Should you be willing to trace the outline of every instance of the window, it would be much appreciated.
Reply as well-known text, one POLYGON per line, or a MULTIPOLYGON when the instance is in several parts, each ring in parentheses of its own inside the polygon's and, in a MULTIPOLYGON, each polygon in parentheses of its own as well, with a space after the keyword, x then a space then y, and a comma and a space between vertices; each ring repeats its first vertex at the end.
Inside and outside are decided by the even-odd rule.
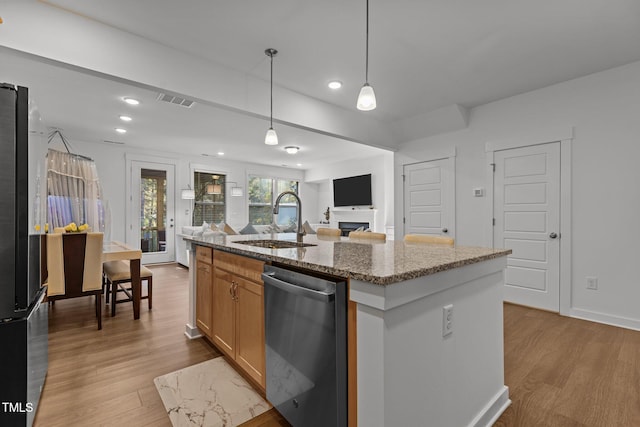
POLYGON ((249 223, 256 225, 267 225, 277 221, 278 226, 287 227, 294 226, 297 222, 297 209, 295 198, 290 195, 286 195, 281 199, 279 213, 274 219, 273 210, 273 204, 278 195, 284 191, 292 191, 298 195, 299 181, 267 177, 255 176, 250 176, 248 185, 249 201, 249 223))
POLYGON ((226 215, 226 195, 225 188, 226 176, 221 174, 216 174, 208 172, 200 172, 196 171, 194 174, 194 188, 195 196, 193 214, 193 225, 200 225, 205 221, 210 224, 224 222, 226 215))

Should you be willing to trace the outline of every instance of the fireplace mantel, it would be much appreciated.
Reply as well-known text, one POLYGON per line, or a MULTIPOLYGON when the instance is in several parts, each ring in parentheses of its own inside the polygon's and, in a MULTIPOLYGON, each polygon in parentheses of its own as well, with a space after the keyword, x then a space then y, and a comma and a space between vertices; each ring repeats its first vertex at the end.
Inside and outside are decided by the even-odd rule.
POLYGON ((377 219, 377 209, 333 209, 331 212, 330 224, 332 228, 338 228, 338 224, 340 221, 359 222, 368 222, 371 230, 375 232, 384 232, 384 230, 379 230, 380 226, 377 219))

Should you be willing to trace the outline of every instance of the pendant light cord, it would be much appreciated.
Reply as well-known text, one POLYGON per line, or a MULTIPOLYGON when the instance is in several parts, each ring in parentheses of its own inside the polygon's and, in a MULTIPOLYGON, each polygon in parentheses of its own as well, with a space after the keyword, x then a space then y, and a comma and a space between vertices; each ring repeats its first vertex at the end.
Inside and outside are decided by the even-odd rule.
POLYGON ((366 0, 366 54, 365 81, 368 85, 368 69, 369 41, 369 0, 366 0))
POLYGON ((272 52, 270 56, 271 62, 270 67, 271 71, 270 88, 270 128, 273 128, 272 124, 273 120, 273 54, 272 52))

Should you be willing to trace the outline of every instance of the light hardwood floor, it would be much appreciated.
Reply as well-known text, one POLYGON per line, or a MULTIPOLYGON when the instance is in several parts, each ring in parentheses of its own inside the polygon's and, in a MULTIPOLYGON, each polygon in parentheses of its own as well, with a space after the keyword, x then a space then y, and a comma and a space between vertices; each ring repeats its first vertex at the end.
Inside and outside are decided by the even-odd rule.
MULTIPOLYGON (((133 321, 130 304, 119 304, 115 319, 104 309, 103 331, 97 331, 93 302, 90 298, 57 301, 54 309, 50 307, 49 370, 35 424, 39 427, 60 426, 171 426, 152 378, 219 356, 218 352, 202 339, 188 340, 183 333, 187 318, 188 270, 175 265, 151 266, 154 273, 154 293, 153 310, 149 311, 143 299, 140 321, 133 321)), ((563 317, 555 314, 505 303, 505 377, 513 403, 494 425, 501 427, 555 426, 562 427, 605 427, 640 426, 640 332, 563 317)), ((288 426, 285 420, 272 410, 246 423, 242 427, 275 427, 288 426)))
POLYGON ((219 356, 219 353, 201 339, 190 340, 184 335, 188 304, 188 273, 187 269, 174 265, 150 266, 153 273, 153 309, 148 311, 146 299, 142 301, 140 319, 134 322, 131 304, 118 304, 116 317, 110 318, 110 310, 103 310, 103 329, 98 332, 94 311, 94 303, 92 297, 58 301, 49 310, 49 369, 34 425, 38 427, 75 426, 172 426, 153 383, 153 378, 219 356))
POLYGON ((640 426, 640 332, 561 316, 551 313, 505 303, 504 315, 505 347, 505 380, 510 389, 512 404, 494 426, 544 427, 631 427, 640 426))

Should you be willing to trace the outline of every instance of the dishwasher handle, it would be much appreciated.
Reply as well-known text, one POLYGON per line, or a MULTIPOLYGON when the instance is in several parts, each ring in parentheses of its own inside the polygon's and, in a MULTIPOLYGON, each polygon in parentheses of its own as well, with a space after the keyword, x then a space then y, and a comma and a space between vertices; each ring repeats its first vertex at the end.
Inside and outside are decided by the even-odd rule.
POLYGON ((287 292, 300 296, 322 301, 327 303, 332 302, 335 298, 335 291, 328 292, 316 290, 290 283, 282 280, 275 277, 275 272, 268 272, 266 273, 262 273, 262 278, 266 285, 267 284, 273 286, 287 292))

